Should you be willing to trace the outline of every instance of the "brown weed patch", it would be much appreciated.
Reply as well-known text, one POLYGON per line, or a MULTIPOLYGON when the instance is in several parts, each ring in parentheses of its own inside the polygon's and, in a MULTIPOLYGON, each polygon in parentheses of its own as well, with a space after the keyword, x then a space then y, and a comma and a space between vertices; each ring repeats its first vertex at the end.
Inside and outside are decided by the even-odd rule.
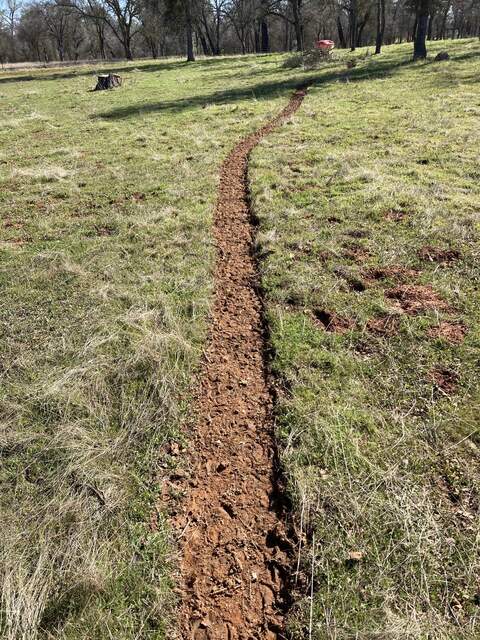
POLYGON ((358 243, 346 243, 343 245, 344 249, 342 253, 343 257, 350 259, 357 262, 366 260, 371 255, 369 251, 358 243))
POLYGON ((351 237, 354 238, 365 238, 369 236, 370 232, 366 230, 360 229, 354 229, 346 232, 346 235, 351 237))

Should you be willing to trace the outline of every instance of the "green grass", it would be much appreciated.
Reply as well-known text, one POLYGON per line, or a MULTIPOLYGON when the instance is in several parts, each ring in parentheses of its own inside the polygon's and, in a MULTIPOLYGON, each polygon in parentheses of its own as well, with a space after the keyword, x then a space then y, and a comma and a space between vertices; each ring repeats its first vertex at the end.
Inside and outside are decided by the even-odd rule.
POLYGON ((113 65, 125 80, 121 90, 91 94, 98 69, 83 67, 58 71, 42 71, 0 74, 1 125, 0 136, 0 280, 2 292, 0 358, 1 534, 0 569, 3 583, 0 636, 7 638, 161 638, 170 637, 172 566, 172 547, 163 517, 155 533, 148 527, 162 473, 176 462, 165 453, 165 442, 181 438, 181 426, 188 414, 192 380, 204 343, 212 283, 213 246, 210 229, 220 163, 239 137, 254 130, 283 107, 299 72, 282 70, 277 56, 221 59, 188 66, 178 61, 113 65))
POLYGON ((272 365, 279 379, 278 427, 289 486, 298 514, 298 534, 304 546, 299 564, 308 584, 313 570, 314 599, 301 598, 290 620, 294 638, 341 639, 365 638, 432 640, 473 639, 479 636, 479 449, 478 412, 480 397, 478 370, 480 341, 478 295, 480 244, 479 118, 480 112, 479 41, 431 43, 431 55, 446 47, 453 59, 446 63, 410 63, 411 45, 388 47, 380 57, 369 57, 360 52, 357 67, 347 71, 344 65, 332 65, 321 71, 294 121, 264 140, 254 154, 251 174, 254 208, 260 219, 259 250, 275 357, 272 365), (434 335, 439 323, 463 324, 468 333, 459 345, 434 335), (425 245, 461 252, 459 258, 445 265, 420 257, 425 245), (401 291, 431 296, 415 314, 405 312, 394 296, 401 291), (327 330, 318 319, 326 311, 344 320, 340 331, 327 330), (372 269, 391 269, 372 278, 372 269), (392 266, 413 270, 399 275, 392 266), (446 369, 443 381, 435 372, 446 369), (455 388, 444 383, 447 375, 455 388))
POLYGON ((2 298, 0 312, 1 582, 0 634, 9 640, 172 638, 176 561, 167 523, 160 513, 156 532, 149 527, 161 478, 177 462, 166 444, 183 439, 182 426, 190 413, 190 395, 205 338, 212 287, 213 244, 210 231, 219 166, 235 142, 280 111, 295 85, 310 78, 315 85, 294 121, 265 140, 254 156, 252 186, 255 208, 261 219, 260 249, 275 355, 274 367, 283 385, 279 400, 279 434, 302 541, 301 573, 309 576, 313 560, 315 599, 301 598, 291 618, 292 634, 308 638, 310 613, 314 638, 474 638, 478 603, 478 435, 476 424, 478 401, 478 252, 479 44, 473 41, 447 43, 454 60, 440 64, 410 64, 411 46, 391 47, 375 59, 359 52, 359 64, 348 72, 342 57, 315 72, 284 68, 282 55, 205 59, 190 67, 176 60, 112 65, 125 79, 122 89, 90 94, 98 67, 1 73, 0 78, 0 279, 2 298), (422 271, 414 280, 432 287, 452 308, 410 315, 393 312, 383 289, 396 287, 395 280, 368 282, 364 291, 355 291, 366 267, 402 265, 422 271), (446 267, 421 260, 416 251, 426 244, 461 250, 461 258, 446 267), (429 329, 446 319, 469 328, 462 345, 428 337, 429 329), (333 311, 355 323, 343 334, 324 331, 311 317, 314 310, 333 311), (432 385, 431 370, 440 365, 458 374, 456 391, 448 397, 432 385), (369 319, 393 315, 398 328, 390 337, 366 330, 369 319), (384 217, 391 211, 406 214, 399 223, 384 217), (349 560, 350 552, 363 552, 361 561, 349 560))

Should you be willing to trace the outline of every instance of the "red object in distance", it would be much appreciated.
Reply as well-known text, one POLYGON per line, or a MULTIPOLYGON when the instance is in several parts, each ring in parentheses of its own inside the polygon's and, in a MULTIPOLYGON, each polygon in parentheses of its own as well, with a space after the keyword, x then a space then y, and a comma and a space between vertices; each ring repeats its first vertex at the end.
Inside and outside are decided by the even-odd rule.
POLYGON ((322 50, 327 51, 332 51, 335 46, 335 45, 334 41, 330 40, 320 40, 315 43, 315 47, 322 50))

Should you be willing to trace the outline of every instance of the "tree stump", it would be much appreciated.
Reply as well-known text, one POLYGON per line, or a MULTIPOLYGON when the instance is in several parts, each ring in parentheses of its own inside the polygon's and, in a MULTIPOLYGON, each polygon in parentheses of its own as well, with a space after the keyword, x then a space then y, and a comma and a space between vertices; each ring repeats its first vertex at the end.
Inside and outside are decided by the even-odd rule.
POLYGON ((112 89, 118 87, 122 85, 122 80, 120 76, 115 74, 104 74, 98 76, 97 84, 94 91, 112 89))
POLYGON ((435 58, 435 61, 445 61, 450 59, 450 57, 447 51, 442 51, 438 53, 435 58))

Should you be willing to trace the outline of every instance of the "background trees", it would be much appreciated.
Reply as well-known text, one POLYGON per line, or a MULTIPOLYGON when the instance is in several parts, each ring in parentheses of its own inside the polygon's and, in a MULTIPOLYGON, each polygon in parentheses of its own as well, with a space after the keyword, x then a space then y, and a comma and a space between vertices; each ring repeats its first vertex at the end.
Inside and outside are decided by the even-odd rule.
POLYGON ((186 55, 189 60, 194 60, 197 53, 208 55, 309 49, 317 38, 332 38, 341 47, 354 48, 371 44, 379 54, 384 43, 413 41, 415 58, 425 57, 427 40, 480 35, 480 0, 0 0, 0 63, 28 60, 46 61, 87 58, 132 58, 136 56, 186 55))

